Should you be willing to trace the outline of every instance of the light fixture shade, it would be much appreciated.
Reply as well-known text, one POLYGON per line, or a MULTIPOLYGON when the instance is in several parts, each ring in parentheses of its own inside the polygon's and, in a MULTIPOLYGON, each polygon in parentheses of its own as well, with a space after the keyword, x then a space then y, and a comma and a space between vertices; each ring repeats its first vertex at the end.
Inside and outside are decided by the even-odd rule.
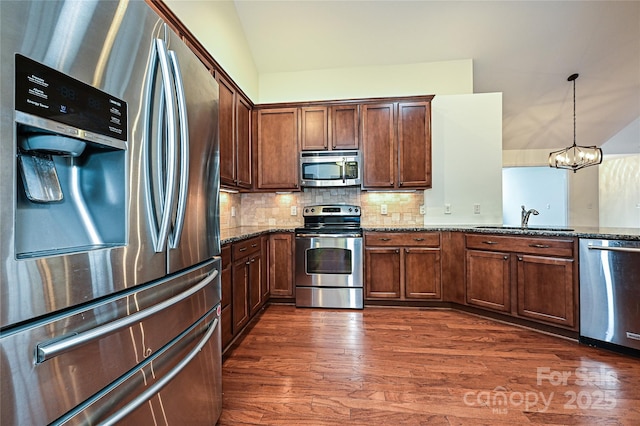
POLYGON ((585 167, 601 164, 603 156, 602 150, 595 146, 580 146, 576 144, 576 108, 575 85, 575 81, 580 74, 572 74, 567 80, 573 82, 573 145, 558 151, 551 152, 549 155, 549 167, 573 170, 574 172, 585 167))
POLYGON ((549 158, 549 163, 550 167, 573 170, 574 172, 585 167, 601 164, 602 160, 602 150, 595 146, 584 146, 572 145, 572 146, 550 153, 549 158))

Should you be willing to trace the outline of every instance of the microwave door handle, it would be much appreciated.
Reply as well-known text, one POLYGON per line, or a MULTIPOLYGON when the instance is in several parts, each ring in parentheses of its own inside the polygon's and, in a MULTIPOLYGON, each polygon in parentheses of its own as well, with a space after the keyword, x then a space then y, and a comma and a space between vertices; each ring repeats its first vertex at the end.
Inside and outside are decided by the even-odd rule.
POLYGON ((171 73, 167 51, 164 40, 156 39, 155 42, 157 48, 162 78, 162 82, 167 112, 167 139, 168 137, 166 165, 167 170, 162 216, 160 223, 160 228, 157 242, 154 250, 158 253, 165 251, 165 244, 168 238, 174 201, 174 193, 176 169, 176 148, 177 144, 176 135, 176 117, 173 79, 171 73))
POLYGON ((343 184, 346 183, 346 176, 347 158, 345 157, 343 157, 342 168, 342 180, 343 184))
POLYGON ((188 189, 189 169, 189 131, 186 100, 184 86, 180 67, 177 56, 174 51, 169 51, 169 56, 173 71, 175 84, 177 95, 178 113, 180 129, 180 179, 179 186, 177 215, 172 235, 170 236, 169 245, 171 249, 177 248, 179 244, 183 228, 186 210, 188 189))

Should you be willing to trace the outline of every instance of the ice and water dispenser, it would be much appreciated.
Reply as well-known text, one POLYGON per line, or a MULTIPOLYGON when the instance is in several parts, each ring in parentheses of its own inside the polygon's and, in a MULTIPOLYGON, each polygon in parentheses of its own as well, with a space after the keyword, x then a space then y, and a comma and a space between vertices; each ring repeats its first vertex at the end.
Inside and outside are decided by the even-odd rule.
POLYGON ((126 245, 127 142, 127 106, 125 102, 60 72, 16 53, 15 107, 17 167, 16 174, 15 253, 18 258, 29 258, 126 245))

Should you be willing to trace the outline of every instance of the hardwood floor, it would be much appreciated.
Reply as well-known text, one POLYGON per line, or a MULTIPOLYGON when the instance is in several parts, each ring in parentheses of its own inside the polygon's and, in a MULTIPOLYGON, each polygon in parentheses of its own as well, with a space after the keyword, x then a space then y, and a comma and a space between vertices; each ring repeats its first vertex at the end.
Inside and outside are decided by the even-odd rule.
POLYGON ((253 424, 258 425, 472 425, 577 424, 640 425, 640 360, 579 344, 575 342, 455 311, 366 307, 364 311, 315 309, 297 309, 292 306, 273 305, 268 307, 254 326, 233 349, 223 365, 223 410, 219 425, 253 424))

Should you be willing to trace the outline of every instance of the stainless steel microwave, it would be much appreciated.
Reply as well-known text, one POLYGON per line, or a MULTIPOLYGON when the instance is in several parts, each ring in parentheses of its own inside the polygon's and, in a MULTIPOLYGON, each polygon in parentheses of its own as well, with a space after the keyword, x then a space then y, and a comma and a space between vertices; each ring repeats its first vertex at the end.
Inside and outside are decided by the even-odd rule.
POLYGON ((361 186, 361 159, 359 151, 303 151, 300 155, 300 165, 301 187, 330 187, 361 186))

